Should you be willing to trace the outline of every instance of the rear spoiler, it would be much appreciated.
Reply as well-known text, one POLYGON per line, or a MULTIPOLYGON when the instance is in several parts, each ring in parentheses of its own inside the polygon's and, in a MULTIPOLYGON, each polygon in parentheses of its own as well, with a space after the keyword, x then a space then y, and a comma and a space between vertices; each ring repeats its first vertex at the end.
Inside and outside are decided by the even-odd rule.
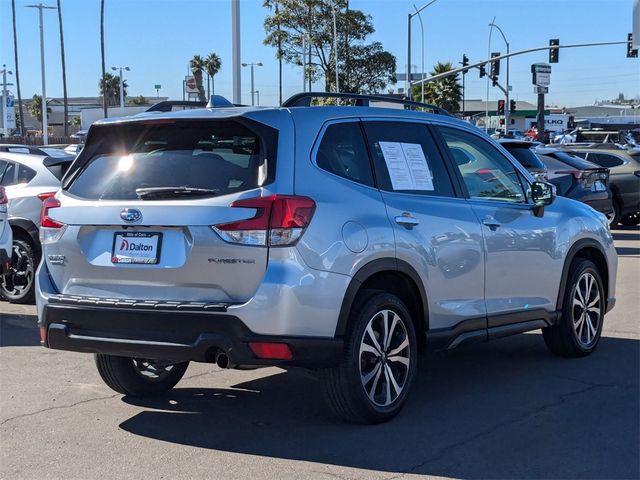
POLYGON ((43 159, 43 165, 46 167, 52 167, 65 164, 72 162, 76 158, 73 156, 67 156, 53 157, 49 156, 43 159))

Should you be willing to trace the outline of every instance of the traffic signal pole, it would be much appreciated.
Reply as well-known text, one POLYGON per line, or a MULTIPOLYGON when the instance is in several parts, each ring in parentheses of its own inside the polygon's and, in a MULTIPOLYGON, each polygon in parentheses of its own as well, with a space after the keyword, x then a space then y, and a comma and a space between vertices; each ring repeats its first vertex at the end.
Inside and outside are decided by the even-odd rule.
POLYGON ((537 106, 536 127, 537 125, 537 140, 545 144, 545 134, 544 117, 545 93, 538 93, 537 106))

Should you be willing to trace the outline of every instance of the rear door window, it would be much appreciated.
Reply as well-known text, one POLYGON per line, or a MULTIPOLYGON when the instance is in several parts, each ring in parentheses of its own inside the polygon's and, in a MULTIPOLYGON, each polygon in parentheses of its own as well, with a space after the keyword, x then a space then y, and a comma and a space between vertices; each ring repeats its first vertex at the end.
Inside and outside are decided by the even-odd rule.
POLYGON ((3 186, 10 186, 20 184, 26 184, 32 180, 36 173, 33 169, 13 162, 6 162, 5 166, 0 165, 0 184, 3 186), (2 173, 3 169, 5 173, 2 173))
POLYGON ((322 169, 344 178, 369 186, 373 186, 374 182, 369 159, 359 122, 344 122, 330 125, 325 132, 316 155, 316 164, 322 169))
POLYGON ((363 123, 370 152, 373 158, 378 186, 383 190, 425 195, 448 196, 454 196, 454 190, 443 160, 429 131, 426 124, 403 122, 366 121, 363 123))
POLYGON ((519 163, 527 169, 544 169, 544 165, 537 156, 530 148, 524 147, 505 147, 508 152, 517 159, 519 163))
POLYGON ((616 167, 621 165, 625 162, 622 159, 613 155, 602 153, 594 153, 588 155, 588 160, 597 164, 603 167, 610 168, 616 167))
MULTIPOLYGON (((228 121, 194 121, 163 124, 141 124, 125 125, 121 135, 111 131, 106 138, 116 151, 99 153, 89 160, 66 188, 71 194, 88 199, 140 199, 138 189, 158 189, 167 188, 200 189, 210 191, 212 195, 221 195, 248 190, 266 184, 270 179, 267 169, 266 141, 240 122, 228 121)), ((270 137, 271 143, 277 143, 277 136, 270 137)), ((273 172, 275 157, 270 164, 273 172)))

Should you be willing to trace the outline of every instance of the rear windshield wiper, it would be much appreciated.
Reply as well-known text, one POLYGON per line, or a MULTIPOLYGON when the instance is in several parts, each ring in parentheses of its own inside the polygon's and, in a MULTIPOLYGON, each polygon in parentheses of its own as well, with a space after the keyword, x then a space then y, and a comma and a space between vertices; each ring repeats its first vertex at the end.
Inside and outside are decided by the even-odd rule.
POLYGON ((140 188, 136 189, 136 193, 139 198, 143 200, 148 200, 185 197, 207 197, 214 196, 218 193, 219 189, 212 189, 182 186, 170 186, 168 187, 162 187, 140 188))

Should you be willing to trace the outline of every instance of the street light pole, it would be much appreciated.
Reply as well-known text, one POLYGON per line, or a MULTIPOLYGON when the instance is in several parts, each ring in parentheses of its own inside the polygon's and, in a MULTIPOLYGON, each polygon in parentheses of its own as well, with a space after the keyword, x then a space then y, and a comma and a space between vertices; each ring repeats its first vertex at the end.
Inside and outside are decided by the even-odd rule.
POLYGON ((420 14, 417 8, 414 3, 414 9, 416 10, 418 18, 420 23, 421 31, 421 78, 422 82, 421 89, 421 102, 423 103, 425 102, 424 80, 424 73, 425 69, 424 60, 424 31, 423 22, 420 14))
POLYGON ((27 8, 37 8, 39 11, 39 24, 40 42, 41 64, 42 99, 42 121, 43 141, 43 145, 48 145, 48 123, 46 101, 46 92, 45 69, 44 44, 43 10, 44 9, 57 9, 54 7, 46 6, 41 3, 36 5, 28 5, 27 8))
POLYGON ((241 104, 241 87, 240 48, 240 5, 239 0, 231 0, 232 12, 232 68, 233 104, 241 104))
POLYGON ((417 7, 415 13, 409 13, 407 19, 407 55, 406 78, 405 86, 406 90, 406 94, 405 96, 409 99, 411 99, 411 88, 412 84, 411 79, 411 21, 413 17, 419 15, 421 11, 425 9, 429 6, 436 2, 438 0, 432 0, 417 10, 417 7))
POLYGON ((241 63, 242 67, 246 67, 248 66, 250 67, 251 77, 251 105, 254 106, 255 104, 255 99, 254 94, 255 96, 254 81, 254 67, 259 66, 259 67, 263 66, 262 62, 258 62, 256 63, 241 63))
MULTIPOLYGON (((510 94, 509 73, 509 63, 510 57, 506 57, 506 80, 505 107, 505 135, 509 134, 508 133, 508 129, 510 125, 510 94)), ((500 33, 506 45, 506 52, 508 56, 510 52, 510 48, 509 43, 506 38, 501 28, 492 21, 489 25, 492 28, 496 28, 500 33)))
MULTIPOLYGON (((339 94, 339 82, 338 59, 338 51, 337 30, 336 15, 335 4, 332 8, 333 20, 334 45, 335 74, 335 81, 336 83, 335 88, 335 92, 339 94)), ((336 99, 337 102, 340 99, 336 99)))
POLYGON ((124 89, 124 85, 123 71, 130 71, 130 68, 128 66, 112 67, 112 71, 119 71, 119 79, 120 105, 121 112, 124 116, 125 108, 124 89))
POLYGON ((7 74, 13 75, 13 73, 7 70, 6 65, 3 65, 2 76, 3 74, 2 93, 2 118, 3 134, 7 138, 9 130, 7 126, 7 74))

